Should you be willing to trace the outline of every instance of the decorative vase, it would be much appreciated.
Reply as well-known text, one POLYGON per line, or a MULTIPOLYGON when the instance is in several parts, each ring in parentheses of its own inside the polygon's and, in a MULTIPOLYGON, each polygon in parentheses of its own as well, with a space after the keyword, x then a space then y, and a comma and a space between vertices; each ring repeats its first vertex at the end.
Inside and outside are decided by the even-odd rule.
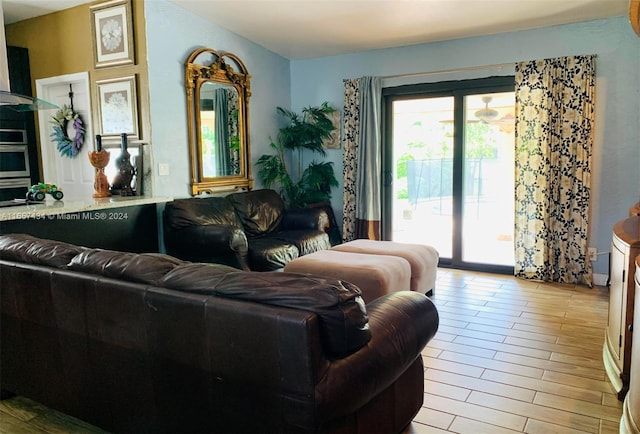
POLYGON ((88 157, 91 164, 95 169, 94 191, 93 198, 111 197, 109 190, 109 184, 106 176, 104 172, 104 169, 107 165, 110 159, 110 154, 102 148, 101 140, 101 136, 97 135, 96 138, 96 151, 88 152, 88 157))
POLYGON ((115 160, 117 172, 112 184, 111 189, 111 194, 118 194, 122 196, 130 196, 135 195, 130 185, 135 174, 135 170, 130 160, 131 156, 127 148, 127 137, 126 133, 121 133, 121 153, 115 160))

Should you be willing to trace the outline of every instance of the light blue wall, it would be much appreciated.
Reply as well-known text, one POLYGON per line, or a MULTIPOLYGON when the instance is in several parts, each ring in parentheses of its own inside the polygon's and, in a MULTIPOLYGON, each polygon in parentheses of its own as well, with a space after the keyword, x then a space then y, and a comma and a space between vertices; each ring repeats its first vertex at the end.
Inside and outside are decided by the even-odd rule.
MULTIPOLYGON (((596 106, 596 134, 593 152, 593 163, 591 225, 591 244, 603 253, 594 265, 594 272, 607 275, 612 226, 627 216, 628 208, 640 199, 640 38, 633 32, 626 18, 614 18, 583 23, 481 37, 456 40, 291 62, 291 107, 296 110, 326 101, 342 110, 343 98, 343 79, 365 76, 391 76, 472 68, 488 65, 500 65, 517 61, 583 54, 596 54, 597 79, 596 106)), ((513 67, 508 66, 497 69, 473 69, 465 72, 429 74, 419 77, 385 79, 385 85, 483 77, 513 73, 513 67)), ((329 150, 328 160, 333 161, 340 179, 342 172, 342 150, 329 150)), ((332 202, 340 218, 342 214, 342 179, 340 187, 334 190, 332 202)))
MULTIPOLYGON (((366 75, 381 76, 415 75, 408 78, 388 78, 383 81, 385 86, 413 83, 513 74, 512 62, 578 54, 596 54, 597 78, 596 124, 591 219, 591 244, 603 253, 595 264, 595 273, 607 274, 612 225, 626 216, 629 206, 640 199, 640 38, 634 34, 625 17, 526 31, 365 52, 307 60, 290 61, 237 35, 204 20, 165 0, 146 0, 145 6, 152 129, 151 140, 154 173, 161 162, 170 164, 170 176, 154 176, 154 194, 181 197, 188 196, 189 170, 184 82, 184 61, 193 49, 203 46, 235 53, 243 60, 252 76, 252 96, 250 100, 250 134, 253 166, 259 156, 269 152, 269 137, 276 134, 281 121, 275 113, 275 106, 290 107, 295 110, 327 101, 341 110, 343 102, 342 80, 366 75), (495 69, 476 69, 481 66, 509 64, 495 69), (437 73, 437 71, 466 70, 458 73, 437 73)), ((341 182, 342 150, 328 150, 328 160, 333 162, 341 182)), ((340 220, 342 214, 342 183, 333 193, 333 204, 340 220)), ((256 188, 262 187, 255 173, 256 188)))
MULTIPOLYGON (((205 47, 233 53, 243 60, 251 76, 251 87, 252 95, 249 101, 251 156, 252 168, 259 155, 268 152, 269 136, 275 136, 280 123, 275 110, 276 106, 290 107, 290 61, 250 41, 205 20, 165 0, 146 0, 145 4, 151 128, 151 143, 154 177, 153 193, 158 196, 185 197, 189 195, 189 168, 186 99, 184 83, 184 62, 195 48, 205 47), (170 176, 157 176, 158 164, 170 164, 170 176)), ((256 188, 262 187, 257 179, 256 188)))

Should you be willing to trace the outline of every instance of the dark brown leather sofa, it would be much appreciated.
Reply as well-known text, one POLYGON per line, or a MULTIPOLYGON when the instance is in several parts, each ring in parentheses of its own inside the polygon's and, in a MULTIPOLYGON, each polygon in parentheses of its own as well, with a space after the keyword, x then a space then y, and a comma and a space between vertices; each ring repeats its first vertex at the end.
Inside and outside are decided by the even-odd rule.
POLYGON ((185 262, 166 255, 126 253, 88 248, 16 234, 0 236, 0 266, 1 312, 0 385, 3 391, 21 395, 113 432, 210 432, 286 433, 290 432, 399 433, 414 417, 423 403, 423 365, 420 353, 439 327, 437 310, 428 298, 415 292, 399 292, 377 299, 365 307, 356 286, 333 279, 281 272, 261 273, 242 271, 222 265, 185 262))
POLYGON ((280 269, 293 259, 316 251, 331 248, 328 232, 330 222, 326 211, 320 208, 292 210, 287 210, 281 197, 274 190, 263 189, 230 194, 225 197, 211 197, 178 199, 166 204, 163 214, 164 241, 167 253, 184 260, 225 264, 241 269, 257 271, 271 271, 280 269))

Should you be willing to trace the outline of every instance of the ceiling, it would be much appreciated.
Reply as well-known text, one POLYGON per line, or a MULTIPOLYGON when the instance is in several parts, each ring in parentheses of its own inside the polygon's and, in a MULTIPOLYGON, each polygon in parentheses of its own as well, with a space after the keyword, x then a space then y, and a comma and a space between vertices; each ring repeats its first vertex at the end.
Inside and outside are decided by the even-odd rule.
POLYGON ((26 19, 73 7, 82 4, 87 3, 87 0, 0 0, 3 9, 5 25, 26 19))
MULTIPOLYGON (((492 34, 627 15, 630 0, 168 0, 173 3, 289 59, 303 59, 350 53, 360 51, 492 34)), ((81 0, 1 0, 3 5, 6 24, 88 2, 81 0)))

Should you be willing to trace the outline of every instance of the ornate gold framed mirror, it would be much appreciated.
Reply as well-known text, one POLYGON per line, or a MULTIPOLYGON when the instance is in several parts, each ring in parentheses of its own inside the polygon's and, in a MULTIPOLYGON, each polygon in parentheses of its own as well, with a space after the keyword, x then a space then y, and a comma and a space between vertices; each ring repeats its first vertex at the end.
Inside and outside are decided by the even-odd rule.
POLYGON ((187 101, 189 148, 191 168, 191 194, 196 195, 206 191, 211 193, 241 189, 251 189, 253 182, 250 169, 249 122, 248 108, 250 93, 250 77, 243 62, 234 54, 226 52, 218 52, 209 48, 201 48, 192 52, 185 64, 185 82, 187 101))
POLYGON ((629 7, 629 17, 631 25, 635 32, 640 36, 640 0, 630 0, 629 7))

